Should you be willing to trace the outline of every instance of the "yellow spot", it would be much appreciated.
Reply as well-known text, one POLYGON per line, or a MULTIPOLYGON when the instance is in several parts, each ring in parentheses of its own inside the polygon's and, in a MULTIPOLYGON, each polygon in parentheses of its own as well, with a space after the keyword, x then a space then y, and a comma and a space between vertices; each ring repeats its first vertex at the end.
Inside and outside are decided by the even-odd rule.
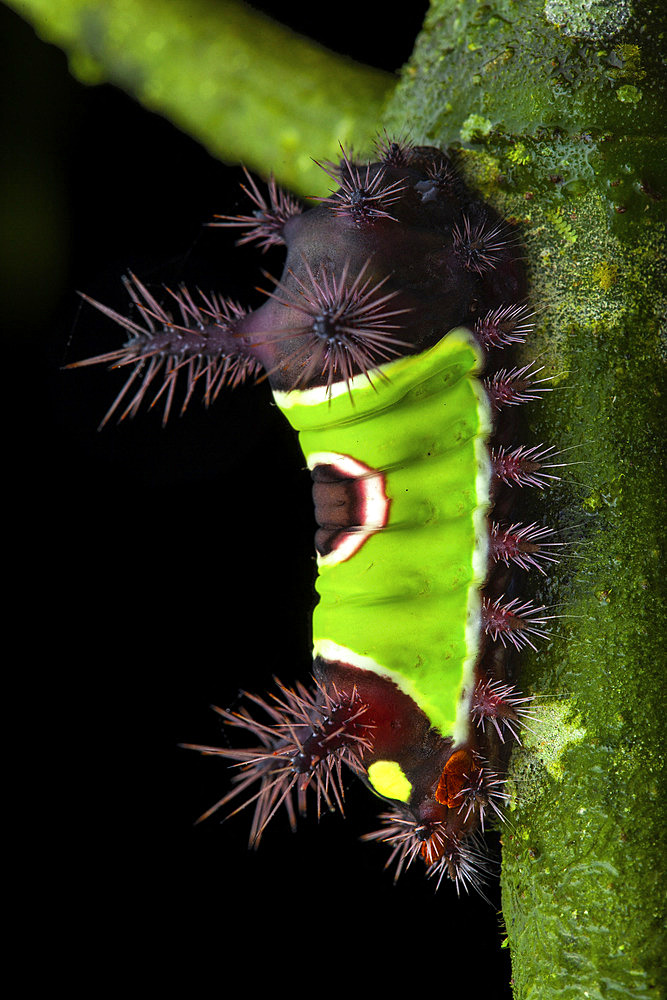
POLYGON ((385 797, 405 802, 409 799, 412 787, 398 763, 394 761, 383 760, 371 764, 368 770, 368 777, 374 789, 381 795, 385 797))

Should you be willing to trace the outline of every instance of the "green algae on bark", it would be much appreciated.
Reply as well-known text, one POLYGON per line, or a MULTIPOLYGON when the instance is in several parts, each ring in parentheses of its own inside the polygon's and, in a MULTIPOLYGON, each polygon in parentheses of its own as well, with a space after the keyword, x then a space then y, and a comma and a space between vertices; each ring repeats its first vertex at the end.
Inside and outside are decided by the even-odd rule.
MULTIPOLYGON (((427 134, 448 134, 448 142, 469 140, 471 133, 535 134, 539 129, 559 129, 571 134, 583 130, 610 130, 627 135, 635 134, 639 114, 643 129, 662 129, 662 26, 652 23, 650 41, 644 31, 645 18, 651 14, 644 3, 633 3, 630 18, 621 3, 603 2, 607 15, 587 33, 576 33, 563 12, 560 23, 556 11, 538 0, 497 0, 493 3, 434 0, 392 105, 397 120, 416 121, 427 134)), ((585 6, 572 0, 572 10, 585 6)))
POLYGON ((658 95, 664 80, 656 63, 662 40, 647 4, 594 4, 586 21, 582 5, 530 2, 493 4, 435 2, 384 122, 398 132, 410 120, 415 141, 453 148, 466 178, 504 214, 522 226, 530 277, 530 301, 538 311, 537 328, 525 350, 525 361, 537 357, 554 378, 554 389, 540 405, 526 408, 528 443, 544 442, 565 449, 562 485, 542 497, 529 497, 530 515, 558 528, 568 543, 561 562, 531 595, 553 609, 553 637, 538 653, 522 657, 521 687, 536 695, 537 718, 511 760, 511 819, 503 834, 503 908, 517 1000, 657 996, 664 983, 665 814, 660 789, 665 708, 663 672, 665 637, 661 624, 664 553, 660 545, 664 503, 660 465, 664 433, 664 357, 659 336, 664 309, 664 194, 659 166, 665 160, 665 142, 657 127, 658 95))

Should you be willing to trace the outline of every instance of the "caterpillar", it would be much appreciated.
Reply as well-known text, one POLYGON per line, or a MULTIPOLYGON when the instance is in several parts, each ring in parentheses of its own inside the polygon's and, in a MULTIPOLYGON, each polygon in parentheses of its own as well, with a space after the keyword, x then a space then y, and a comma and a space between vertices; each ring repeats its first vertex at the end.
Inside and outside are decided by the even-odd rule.
POLYGON ((292 828, 313 799, 315 810, 344 808, 344 767, 360 778, 384 804, 380 828, 363 839, 387 843, 397 876, 420 857, 438 886, 447 877, 458 890, 481 889, 489 870, 482 834, 490 820, 501 817, 507 797, 504 774, 510 748, 531 715, 530 701, 513 685, 514 655, 547 634, 548 610, 514 594, 515 570, 546 572, 558 545, 550 528, 512 519, 513 495, 520 486, 549 487, 558 479, 555 447, 512 445, 509 414, 550 389, 535 365, 501 366, 504 351, 524 342, 533 326, 518 232, 466 187, 447 153, 383 136, 376 140, 376 159, 360 162, 342 147, 339 164, 319 164, 334 183, 331 193, 306 210, 270 178, 266 195, 247 172, 244 188, 252 207, 247 215, 215 217, 213 225, 241 230, 238 242, 287 248, 283 273, 254 312, 219 294, 166 289, 162 302, 132 273, 124 279, 134 311, 129 318, 90 298, 89 302, 130 334, 124 346, 69 366, 105 363, 130 372, 104 419, 133 417, 145 402, 162 403, 165 423, 182 388, 181 413, 199 389, 207 406, 227 387, 267 378, 276 404, 296 431, 313 483, 319 599, 313 614, 313 678, 310 685, 281 683, 267 698, 248 693, 245 708, 218 711, 225 725, 251 741, 249 747, 185 745, 237 764, 231 787, 205 814, 254 806, 249 842, 256 847, 273 815, 285 808, 292 828))

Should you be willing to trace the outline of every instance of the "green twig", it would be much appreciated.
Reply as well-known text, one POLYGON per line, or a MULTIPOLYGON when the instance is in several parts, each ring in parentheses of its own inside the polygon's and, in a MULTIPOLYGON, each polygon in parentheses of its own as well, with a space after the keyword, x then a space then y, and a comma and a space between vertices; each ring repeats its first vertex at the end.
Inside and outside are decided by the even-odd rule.
POLYGON ((326 179, 310 158, 315 149, 318 157, 337 159, 337 142, 366 145, 376 130, 382 106, 396 83, 391 75, 346 59, 285 28, 240 3, 197 0, 8 0, 8 4, 33 24, 41 37, 68 51, 72 73, 85 83, 112 82, 201 141, 214 155, 229 162, 242 162, 266 175, 272 168, 280 182, 300 194, 317 194, 327 187, 326 179))

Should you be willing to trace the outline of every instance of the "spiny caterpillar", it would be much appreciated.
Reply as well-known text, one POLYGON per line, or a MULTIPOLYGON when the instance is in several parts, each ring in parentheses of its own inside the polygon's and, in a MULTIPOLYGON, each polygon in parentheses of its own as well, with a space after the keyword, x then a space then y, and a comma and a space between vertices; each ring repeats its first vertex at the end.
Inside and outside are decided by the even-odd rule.
POLYGON ((248 215, 216 217, 215 225, 241 229, 240 243, 287 247, 284 273, 259 309, 250 312, 216 293, 192 295, 183 285, 160 302, 134 274, 124 280, 135 309, 131 319, 89 300, 131 335, 125 346, 71 366, 101 363, 130 368, 130 375, 104 418, 134 416, 151 391, 169 418, 179 383, 183 386, 181 413, 199 388, 208 406, 224 387, 267 377, 278 406, 296 430, 313 481, 319 601, 313 615, 313 684, 279 685, 269 698, 246 695, 252 709, 218 710, 225 724, 251 738, 250 748, 187 745, 237 764, 232 787, 204 816, 233 804, 255 805, 249 842, 257 846, 271 817, 284 805, 292 828, 314 796, 317 810, 343 808, 343 764, 386 802, 381 828, 363 838, 388 843, 397 875, 420 856, 438 885, 446 875, 459 889, 480 888, 489 867, 481 834, 507 801, 503 775, 509 749, 532 710, 511 682, 511 655, 546 635, 547 610, 513 594, 513 569, 545 571, 557 547, 551 529, 507 517, 517 486, 547 487, 557 479, 554 448, 510 446, 506 415, 515 405, 536 399, 549 388, 535 366, 499 367, 504 349, 523 343, 533 326, 516 230, 468 190, 443 151, 379 137, 376 162, 359 163, 343 149, 340 163, 321 165, 337 186, 307 212, 270 179, 267 196, 247 174, 248 215))

